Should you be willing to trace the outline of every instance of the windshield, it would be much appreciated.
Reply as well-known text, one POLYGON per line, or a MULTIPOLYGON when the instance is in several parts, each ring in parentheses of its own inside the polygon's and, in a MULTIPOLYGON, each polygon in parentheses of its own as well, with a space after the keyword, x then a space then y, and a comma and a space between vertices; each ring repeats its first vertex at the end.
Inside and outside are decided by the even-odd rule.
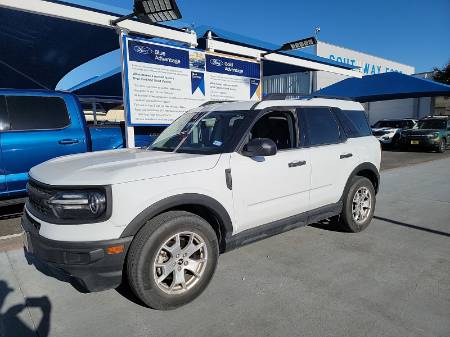
POLYGON ((391 120, 387 121, 379 121, 373 126, 376 128, 407 128, 408 126, 408 122, 405 120, 391 120))
POLYGON ((446 122, 445 120, 433 119, 426 119, 428 120, 423 120, 419 121, 418 126, 419 129, 445 129, 446 127, 446 122))
POLYGON ((160 151, 194 153, 211 154, 227 152, 231 141, 232 141, 244 119, 247 118, 248 111, 212 111, 208 112, 189 112, 184 114, 163 131, 149 149, 160 151))

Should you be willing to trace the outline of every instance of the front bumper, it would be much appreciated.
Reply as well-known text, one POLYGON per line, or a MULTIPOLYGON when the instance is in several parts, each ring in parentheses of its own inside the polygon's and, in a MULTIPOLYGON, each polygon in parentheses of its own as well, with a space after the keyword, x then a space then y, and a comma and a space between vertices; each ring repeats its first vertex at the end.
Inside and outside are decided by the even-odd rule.
POLYGON ((392 144, 393 142, 393 137, 389 138, 385 138, 384 140, 383 136, 379 136, 377 137, 376 137, 379 142, 383 144, 392 144))
POLYGON ((414 147, 427 147, 429 148, 434 147, 438 147, 439 145, 440 138, 419 137, 403 137, 399 140, 402 145, 414 147))
POLYGON ((78 290, 90 292, 99 291, 114 288, 120 285, 122 278, 122 272, 126 254, 133 237, 122 238, 114 240, 83 242, 71 242, 51 240, 39 235, 39 230, 40 226, 39 222, 30 217, 25 209, 21 220, 21 224, 25 234, 24 247, 27 260, 35 265, 37 269, 46 274, 72 283, 78 290), (107 248, 113 246, 120 246, 124 247, 122 252, 115 254, 108 254, 107 248))

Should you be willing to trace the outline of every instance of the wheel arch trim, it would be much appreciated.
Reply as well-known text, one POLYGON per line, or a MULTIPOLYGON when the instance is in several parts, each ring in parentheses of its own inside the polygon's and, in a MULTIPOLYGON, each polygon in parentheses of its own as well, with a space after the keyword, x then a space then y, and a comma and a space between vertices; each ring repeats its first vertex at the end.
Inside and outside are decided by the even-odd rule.
POLYGON ((378 193, 380 182, 380 175, 378 170, 375 165, 369 162, 365 162, 360 164, 359 164, 350 174, 345 186, 341 200, 345 200, 344 199, 347 194, 350 187, 351 180, 356 176, 358 176, 358 173, 362 171, 369 171, 373 174, 374 174, 376 180, 376 184, 374 187, 376 193, 378 193))
POLYGON ((214 215, 217 219, 221 228, 219 228, 223 237, 220 239, 224 239, 225 235, 231 235, 233 228, 231 218, 224 206, 214 198, 202 194, 192 193, 184 193, 162 199, 149 206, 136 216, 126 227, 120 236, 121 238, 135 235, 145 224, 150 219, 164 212, 178 207, 189 206, 199 206, 205 208, 214 215))

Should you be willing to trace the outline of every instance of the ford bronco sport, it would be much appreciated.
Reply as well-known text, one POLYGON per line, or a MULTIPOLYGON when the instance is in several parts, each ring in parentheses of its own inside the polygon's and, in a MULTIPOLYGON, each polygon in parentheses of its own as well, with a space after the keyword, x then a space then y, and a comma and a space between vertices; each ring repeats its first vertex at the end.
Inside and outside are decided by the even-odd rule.
POLYGON ((145 304, 155 309, 172 309, 193 300, 204 290, 214 274, 220 253, 297 227, 307 225, 328 218, 337 217, 336 223, 348 232, 359 232, 367 227, 373 216, 378 188, 381 152, 379 142, 372 135, 362 105, 352 101, 307 97, 298 99, 221 103, 206 105, 187 112, 166 128, 149 148, 137 148, 67 156, 54 159, 32 168, 28 187, 29 197, 22 220, 26 252, 53 270, 62 272, 77 285, 88 291, 96 291, 116 287, 124 280, 145 304))

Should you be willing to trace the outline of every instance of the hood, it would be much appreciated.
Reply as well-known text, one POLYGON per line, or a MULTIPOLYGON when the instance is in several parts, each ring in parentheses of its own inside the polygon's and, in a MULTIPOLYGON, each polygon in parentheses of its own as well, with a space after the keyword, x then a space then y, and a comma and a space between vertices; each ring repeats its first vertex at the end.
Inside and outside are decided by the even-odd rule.
POLYGON ((405 135, 426 135, 431 134, 436 132, 440 132, 440 130, 436 129, 410 129, 412 130, 403 131, 402 134, 405 135))
POLYGON ((385 127, 381 128, 372 128, 372 131, 375 132, 381 131, 390 132, 395 132, 400 129, 398 128, 392 128, 388 127, 385 127))
POLYGON ((136 148, 95 152, 58 157, 36 166, 30 170, 30 177, 45 184, 54 185, 107 185, 184 173, 212 169, 216 164, 221 155, 203 155, 154 151, 136 148))

